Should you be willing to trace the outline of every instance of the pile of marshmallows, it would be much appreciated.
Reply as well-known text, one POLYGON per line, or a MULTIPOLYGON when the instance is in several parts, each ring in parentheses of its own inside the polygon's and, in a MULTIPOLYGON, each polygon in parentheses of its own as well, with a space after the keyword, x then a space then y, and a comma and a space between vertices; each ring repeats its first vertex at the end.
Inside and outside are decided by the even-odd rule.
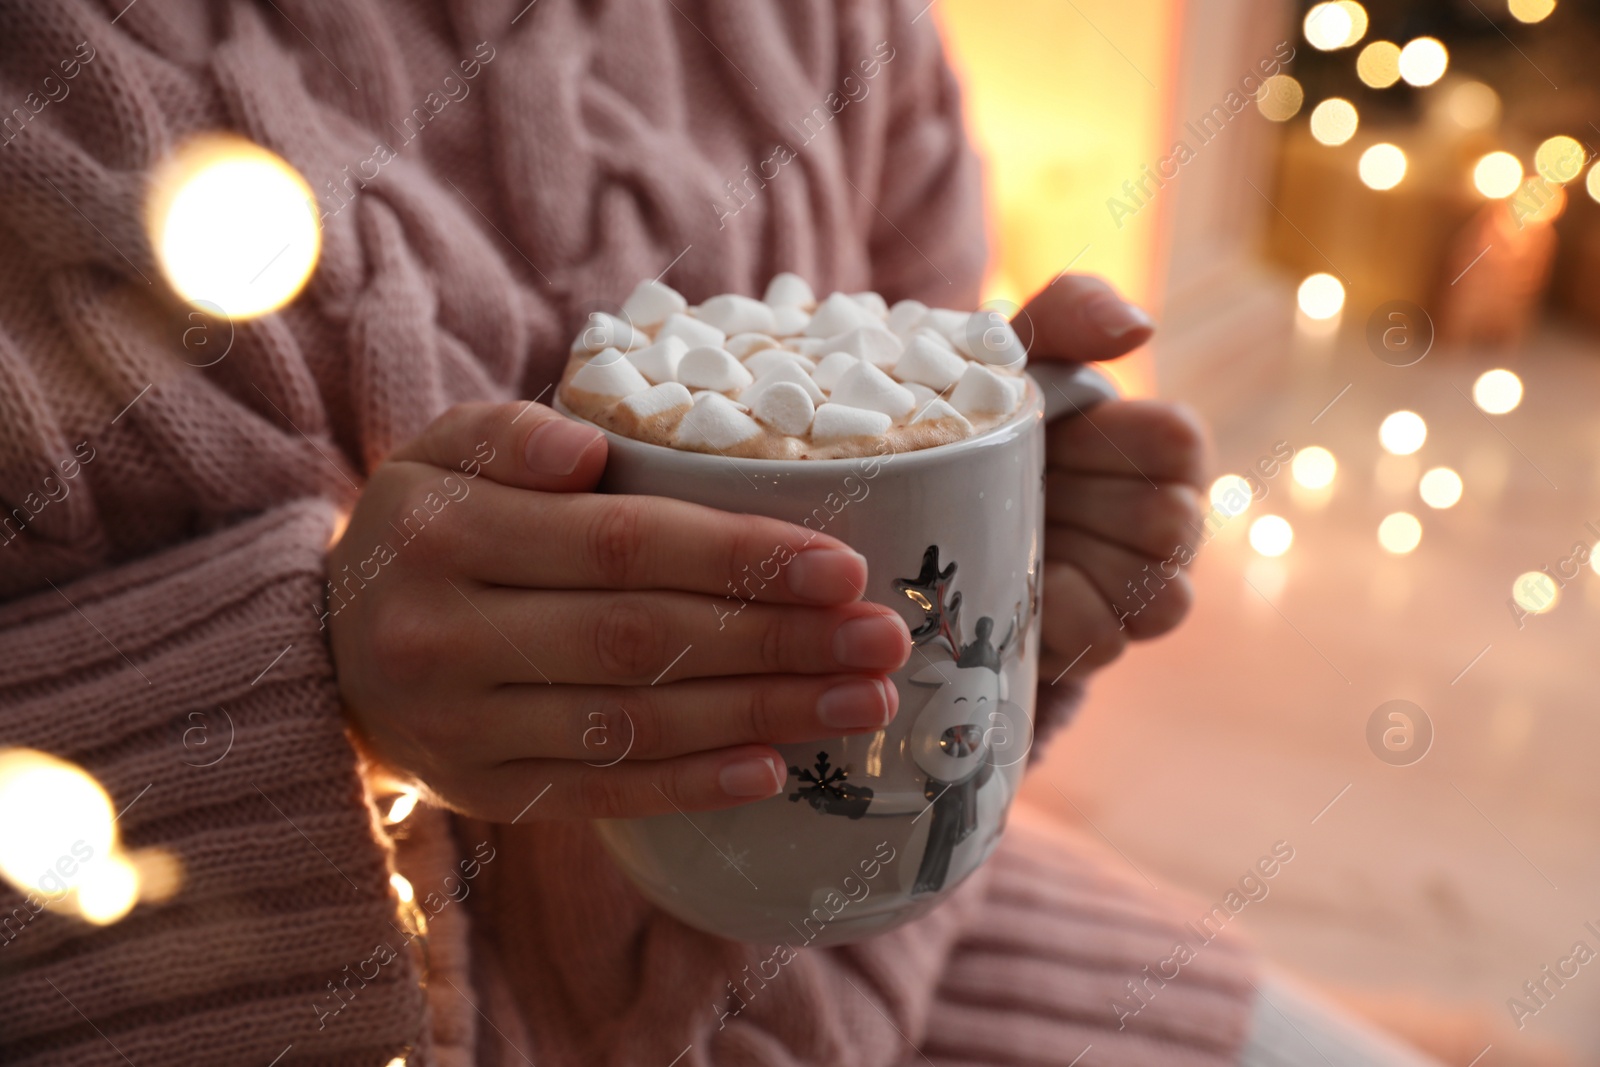
POLYGON ((819 443, 887 433, 892 427, 945 419, 951 439, 973 434, 975 421, 990 425, 1017 409, 1025 394, 1025 347, 999 313, 934 309, 910 299, 889 307, 878 293, 833 293, 818 303, 806 280, 786 272, 772 278, 762 300, 734 294, 716 296, 691 309, 682 295, 656 280, 639 283, 622 307, 622 316, 594 313, 572 347, 574 366, 562 394, 573 409, 592 416, 595 406, 571 395, 573 389, 618 405, 639 422, 655 422, 685 408, 673 434, 675 447, 719 451, 771 432, 819 443))

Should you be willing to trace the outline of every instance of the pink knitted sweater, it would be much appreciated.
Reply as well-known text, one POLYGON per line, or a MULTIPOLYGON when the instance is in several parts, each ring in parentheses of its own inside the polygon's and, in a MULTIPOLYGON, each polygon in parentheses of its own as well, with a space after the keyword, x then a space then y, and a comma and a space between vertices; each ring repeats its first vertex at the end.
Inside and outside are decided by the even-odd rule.
POLYGON ((1246 1025, 1249 958, 1226 939, 1204 946, 1178 979, 1152 986, 1146 969, 1171 956, 1189 915, 1120 877, 1092 848, 1021 819, 995 860, 930 917, 861 946, 804 952, 756 990, 749 971, 772 953, 692 932, 640 902, 579 824, 486 825, 420 812, 395 842, 376 820, 344 728, 319 613, 325 545, 368 471, 451 403, 542 394, 578 321, 657 271, 691 298, 757 289, 774 270, 797 270, 821 290, 870 288, 954 306, 972 301, 984 256, 975 161, 962 136, 956 90, 922 0, 217 0, 0 2, 0 744, 42 748, 88 767, 112 794, 128 844, 165 849, 183 872, 179 892, 104 929, 90 928, 0 884, 0 1060, 8 1064, 369 1064, 712 1065, 1069 1063, 1092 1043, 1089 1064, 1231 1064, 1246 1025), (312 182, 324 216, 324 258, 308 290, 282 313, 207 336, 165 290, 141 224, 146 177, 160 157, 189 134, 230 128, 284 155, 312 182), (415 885, 428 936, 415 938, 389 883, 397 866, 415 885))

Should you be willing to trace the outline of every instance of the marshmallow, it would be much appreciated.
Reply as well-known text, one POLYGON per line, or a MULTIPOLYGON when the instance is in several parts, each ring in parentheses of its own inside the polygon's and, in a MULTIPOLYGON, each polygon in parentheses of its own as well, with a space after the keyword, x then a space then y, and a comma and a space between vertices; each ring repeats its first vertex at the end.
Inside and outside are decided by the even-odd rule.
POLYGON ((761 433, 761 427, 732 401, 716 392, 703 392, 695 397, 693 406, 685 414, 676 431, 676 441, 681 446, 706 446, 719 451, 737 444, 761 433))
POLYGON ((810 357, 818 357, 829 351, 826 347, 826 340, 822 338, 801 337, 785 340, 785 347, 803 356, 810 357))
POLYGON ((971 313, 963 337, 966 343, 963 349, 974 358, 989 365, 1019 370, 1026 364, 1027 351, 1009 321, 999 311, 986 309, 971 313))
POLYGON ((942 392, 960 379, 968 364, 961 356, 931 339, 927 334, 920 332, 912 336, 901 358, 894 366, 894 376, 904 382, 915 382, 942 392))
POLYGON ((970 316, 965 312, 941 308, 931 308, 926 314, 923 320, 919 325, 936 331, 950 342, 953 347, 961 349, 970 316))
POLYGON ((927 306, 919 301, 908 299, 899 301, 889 309, 886 319, 886 327, 903 338, 922 321, 928 310, 927 306))
POLYGON ((658 342, 669 337, 678 337, 690 348, 706 346, 722 348, 726 338, 724 332, 713 325, 690 317, 682 313, 673 313, 668 317, 654 339, 658 342))
POLYGON ((880 436, 892 426, 892 419, 884 413, 833 403, 825 403, 817 408, 810 428, 813 441, 864 436, 880 436))
POLYGON ((749 414, 750 409, 747 405, 737 400, 732 399, 714 390, 702 389, 692 389, 691 394, 691 399, 697 401, 703 396, 716 396, 728 399, 735 409, 742 413, 749 414))
POLYGON ((745 332, 729 337, 722 347, 737 358, 743 360, 759 350, 778 347, 778 342, 772 337, 762 333, 752 332, 745 332))
POLYGON ((678 380, 687 386, 723 392, 741 388, 750 384, 755 378, 733 355, 720 348, 707 346, 688 349, 678 364, 678 380))
POLYGON ((815 409, 814 400, 800 384, 790 381, 777 381, 763 389, 752 404, 752 412, 756 418, 778 432, 795 436, 804 435, 811 425, 815 409))
POLYGON ((656 384, 676 381, 678 367, 688 347, 683 340, 677 337, 668 337, 645 347, 628 353, 627 358, 651 383, 656 384))
POLYGON ((625 397, 650 389, 650 384, 634 365, 627 360, 616 348, 607 348, 580 366, 571 377, 570 383, 573 388, 603 396, 625 397))
POLYGON ((752 298, 736 294, 725 294, 710 298, 695 309, 696 318, 718 328, 726 335, 749 332, 772 333, 775 327, 773 312, 766 304, 752 298))
POLYGON ((928 387, 919 383, 909 382, 904 386, 912 395, 916 406, 915 410, 920 412, 930 400, 937 398, 940 394, 928 387))
POLYGON ((758 352, 744 360, 744 365, 759 379, 775 367, 783 365, 792 365, 802 370, 809 376, 816 370, 816 363, 808 358, 783 349, 765 349, 758 352))
POLYGON ((776 275, 770 280, 763 297, 764 302, 774 307, 787 306, 805 308, 813 307, 816 302, 814 292, 805 279, 791 272, 783 272, 776 275))
POLYGON ((837 292, 829 295, 817 308, 805 330, 807 337, 829 338, 863 326, 879 324, 875 316, 846 294, 837 292))
POLYGON ((960 412, 944 401, 935 397, 922 406, 911 420, 912 424, 943 419, 953 419, 957 421, 964 435, 971 434, 973 430, 972 424, 960 412))
POLYGON ((887 303, 881 295, 873 291, 850 293, 852 299, 879 320, 883 319, 887 316, 888 310, 887 303))
POLYGON ((649 337, 624 320, 605 312, 592 312, 571 346, 571 352, 598 352, 607 348, 614 348, 625 351, 644 346, 650 343, 649 337))
POLYGON ((965 416, 1003 414, 1009 412, 1017 405, 1017 395, 1004 376, 979 363, 969 363, 950 397, 950 405, 965 416))
POLYGON ((681 294, 659 281, 647 280, 639 283, 622 306, 623 315, 636 326, 650 328, 661 324, 669 315, 686 311, 687 302, 681 294))
POLYGON ((899 338, 883 326, 871 325, 857 328, 827 340, 826 350, 848 352, 867 362, 886 369, 895 365, 901 357, 902 345, 899 338))
POLYGON ((779 337, 787 337, 801 334, 809 324, 811 316, 804 308, 788 305, 780 305, 773 308, 774 323, 773 334, 779 337))
POLYGON ((845 352, 833 352, 821 360, 813 374, 815 382, 825 390, 832 390, 841 376, 855 364, 862 361, 857 357, 845 352))
POLYGON ((688 390, 680 383, 669 381, 654 386, 644 391, 624 398, 619 404, 641 421, 666 412, 691 406, 692 398, 688 390))
POLYGON ((945 335, 930 325, 925 323, 913 329, 906 339, 907 346, 914 339, 921 338, 940 347, 952 352, 956 351, 955 347, 945 335))
POLYGON ((880 412, 895 420, 911 412, 915 403, 911 393, 874 365, 859 360, 841 375, 831 390, 829 399, 833 403, 880 412))
POLYGON ((742 392, 739 401, 755 408, 756 397, 770 386, 781 383, 797 384, 805 392, 813 403, 821 403, 824 399, 824 394, 807 371, 793 362, 776 364, 742 392))

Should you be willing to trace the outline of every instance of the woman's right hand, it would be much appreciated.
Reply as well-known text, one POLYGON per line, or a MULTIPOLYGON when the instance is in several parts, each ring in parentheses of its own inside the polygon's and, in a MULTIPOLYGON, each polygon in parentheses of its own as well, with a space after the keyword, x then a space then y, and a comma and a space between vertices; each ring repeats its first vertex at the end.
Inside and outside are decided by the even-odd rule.
POLYGON ((772 745, 877 731, 895 715, 898 694, 885 675, 905 662, 911 647, 907 626, 891 609, 860 600, 867 576, 863 558, 832 537, 765 517, 726 513, 667 498, 593 494, 607 457, 604 436, 539 404, 461 405, 445 413, 374 471, 329 559, 329 626, 339 689, 364 748, 386 769, 417 780, 438 802, 470 815, 504 822, 520 817, 622 817, 729 807, 773 795, 783 788, 787 768, 772 745))

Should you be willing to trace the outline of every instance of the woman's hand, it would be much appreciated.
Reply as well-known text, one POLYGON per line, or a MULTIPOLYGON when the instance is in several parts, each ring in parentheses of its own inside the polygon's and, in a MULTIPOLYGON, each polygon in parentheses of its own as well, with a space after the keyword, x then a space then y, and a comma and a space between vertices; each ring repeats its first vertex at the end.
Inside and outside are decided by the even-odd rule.
POLYGON ((910 655, 909 632, 893 610, 859 600, 867 576, 865 560, 834 538, 764 517, 730 514, 670 499, 593 494, 606 457, 603 436, 541 405, 476 405, 454 407, 374 472, 330 558, 329 625, 339 687, 363 745, 386 768, 418 779, 439 801, 457 810, 491 820, 512 821, 538 797, 530 816, 615 817, 724 808, 780 792, 787 770, 772 745, 878 730, 895 715, 898 695, 885 677, 910 655))
MULTIPOLYGON (((1046 536, 1042 629, 1041 677, 1081 677, 1120 656, 1128 641, 1154 637, 1176 627, 1191 606, 1192 592, 1185 569, 1199 546, 1188 524, 1199 520, 1198 495, 1203 479, 1204 430, 1194 415, 1184 408, 1159 401, 1109 401, 1081 415, 1056 421, 1047 429, 1046 536)), ((1018 316, 1019 326, 1032 325, 1031 359, 1082 362, 1120 357, 1148 341, 1153 331, 1149 318, 1096 277, 1066 275, 1035 296, 1018 316)))

